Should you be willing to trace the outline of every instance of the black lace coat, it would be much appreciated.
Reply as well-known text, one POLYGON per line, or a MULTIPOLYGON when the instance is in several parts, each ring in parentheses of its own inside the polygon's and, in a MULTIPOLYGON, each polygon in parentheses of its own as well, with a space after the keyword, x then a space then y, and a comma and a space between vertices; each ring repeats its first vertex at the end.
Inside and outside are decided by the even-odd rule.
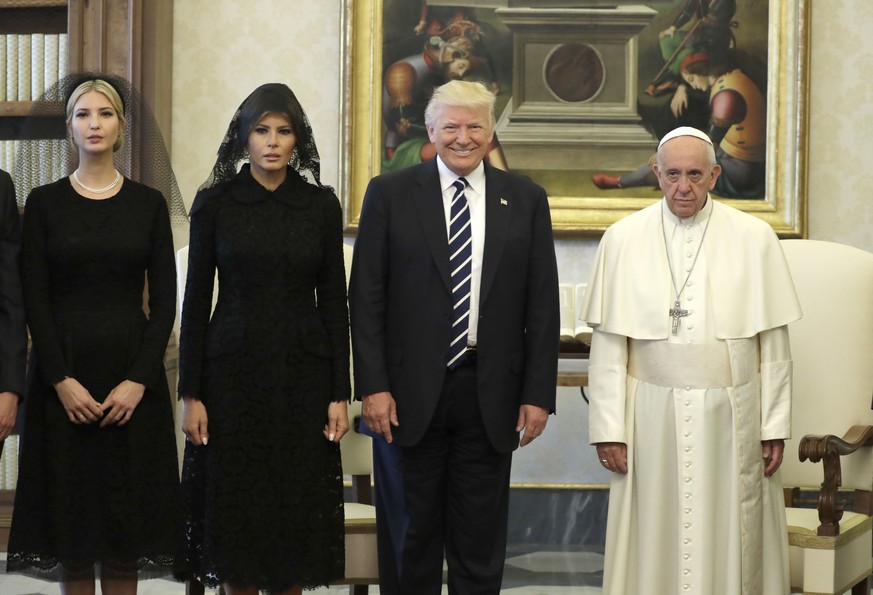
POLYGON ((287 180, 273 193, 258 185, 245 165, 233 181, 199 193, 193 208, 188 273, 182 319, 179 395, 196 397, 204 403, 208 418, 208 445, 196 447, 187 442, 183 470, 183 492, 188 515, 186 536, 189 570, 208 586, 226 582, 239 587, 256 586, 265 591, 279 591, 294 585, 315 587, 344 576, 342 474, 339 446, 322 436, 329 403, 350 398, 348 320, 342 244, 342 211, 334 193, 306 183, 289 167, 287 180), (214 313, 210 319, 216 268, 220 287, 214 313))
POLYGON ((176 281, 172 235, 166 202, 159 192, 127 179, 118 194, 105 200, 90 200, 74 192, 68 178, 34 189, 26 202, 22 240, 22 271, 27 319, 34 344, 29 369, 20 468, 8 553, 8 570, 59 579, 58 562, 78 563, 96 561, 139 566, 141 578, 170 574, 181 528, 177 456, 172 409, 163 360, 176 312, 176 281), (77 379, 99 403, 125 378, 147 386, 129 422, 122 426, 77 425, 70 422, 52 385, 67 376, 77 379), (147 277, 149 292, 149 317, 143 312, 143 289, 147 277))

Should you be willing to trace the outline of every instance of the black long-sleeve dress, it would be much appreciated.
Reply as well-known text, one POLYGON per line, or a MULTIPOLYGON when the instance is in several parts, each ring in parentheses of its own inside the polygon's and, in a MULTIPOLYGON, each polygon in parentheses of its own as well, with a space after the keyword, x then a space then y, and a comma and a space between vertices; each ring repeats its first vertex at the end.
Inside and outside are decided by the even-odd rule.
POLYGON ((175 316, 175 268, 172 235, 166 202, 159 192, 126 178, 117 196, 95 201, 75 193, 67 177, 56 182, 33 190, 26 203, 22 244, 22 271, 26 312, 33 343, 28 382, 21 460, 9 545, 7 569, 57 580, 59 562, 78 567, 81 563, 98 560, 124 569, 136 564, 142 578, 171 572, 181 526, 177 456, 172 408, 163 360, 175 316), (53 385, 68 376, 77 379, 99 403, 104 401, 113 388, 126 379, 145 384, 145 392, 128 423, 100 428, 98 423, 78 425, 69 421, 53 385), (148 279, 148 317, 143 310, 143 291, 148 279))
POLYGON ((224 581, 239 587, 256 586, 263 590, 280 591, 296 585, 313 588, 344 576, 342 475, 339 445, 328 441, 322 434, 330 402, 347 400, 350 394, 348 320, 339 202, 332 192, 308 184, 290 167, 286 181, 272 193, 256 183, 246 165, 232 181, 200 193, 193 205, 188 276, 183 307, 180 352, 180 395, 199 398, 205 405, 208 419, 208 445, 197 447, 187 442, 183 468, 183 495, 188 512, 187 530, 188 562, 197 578, 211 586, 224 581), (210 320, 215 269, 219 278, 218 301, 210 320))

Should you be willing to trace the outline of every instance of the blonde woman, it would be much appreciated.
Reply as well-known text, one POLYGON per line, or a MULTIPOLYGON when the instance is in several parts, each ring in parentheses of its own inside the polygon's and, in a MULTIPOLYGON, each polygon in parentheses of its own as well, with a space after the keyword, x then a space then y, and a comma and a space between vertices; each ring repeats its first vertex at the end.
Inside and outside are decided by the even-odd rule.
POLYGON ((93 594, 98 576, 104 595, 136 593, 137 579, 170 573, 179 533, 178 478, 172 412, 163 360, 175 314, 175 273, 172 236, 167 204, 160 192, 125 177, 116 169, 112 154, 122 146, 125 127, 125 105, 119 83, 100 78, 87 78, 74 85, 66 103, 68 137, 78 154, 78 165, 70 176, 33 190, 27 199, 23 224, 22 263, 26 312, 33 342, 19 479, 9 545, 7 570, 59 581, 64 595, 93 594), (144 282, 148 283, 148 315, 143 308, 144 282))

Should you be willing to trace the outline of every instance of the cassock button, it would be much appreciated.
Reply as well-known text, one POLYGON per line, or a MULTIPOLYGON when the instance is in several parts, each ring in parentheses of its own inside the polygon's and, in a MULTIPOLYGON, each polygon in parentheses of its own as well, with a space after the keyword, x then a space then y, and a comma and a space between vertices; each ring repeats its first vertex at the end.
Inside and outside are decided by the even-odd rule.
POLYGON ((692 479, 691 477, 686 477, 684 481, 686 482, 684 483, 689 483, 693 480, 692 479))

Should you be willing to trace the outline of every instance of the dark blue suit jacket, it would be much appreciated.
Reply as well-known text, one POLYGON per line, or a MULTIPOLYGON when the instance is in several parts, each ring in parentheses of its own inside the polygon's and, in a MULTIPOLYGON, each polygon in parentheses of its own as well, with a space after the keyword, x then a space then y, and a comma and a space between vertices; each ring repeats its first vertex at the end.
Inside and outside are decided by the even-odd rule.
MULTIPOLYGON (((431 421, 438 402, 446 369, 452 309, 446 225, 436 159, 372 179, 366 192, 354 254, 349 291, 356 397, 390 390, 396 402, 400 426, 391 431, 397 444, 410 447, 420 440, 431 421)), ((487 435, 497 452, 510 452, 518 446, 519 437, 515 429, 521 404, 532 404, 554 412, 559 336, 559 307, 557 269, 546 191, 529 180, 486 165, 486 221, 479 308, 477 381, 478 395, 487 435)))

